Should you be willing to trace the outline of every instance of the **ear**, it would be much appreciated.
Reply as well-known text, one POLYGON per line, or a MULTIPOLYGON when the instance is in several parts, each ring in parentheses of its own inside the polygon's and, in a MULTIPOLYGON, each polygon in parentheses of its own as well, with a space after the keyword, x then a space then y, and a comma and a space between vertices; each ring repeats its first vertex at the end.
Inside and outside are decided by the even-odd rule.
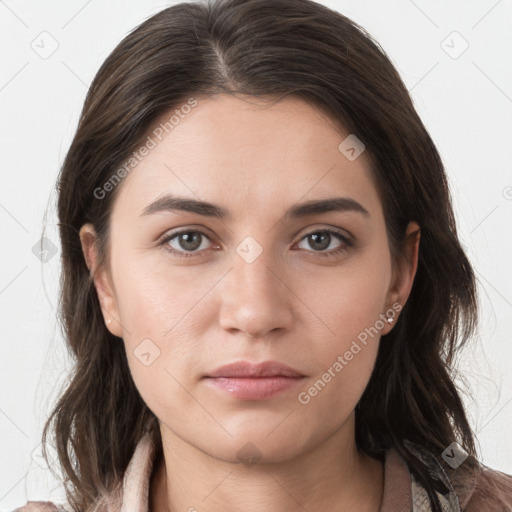
POLYGON ((97 237, 96 231, 91 223, 87 223, 82 226, 79 233, 82 249, 87 266, 90 271, 97 293, 107 328, 114 336, 122 337, 123 333, 119 319, 118 308, 113 286, 107 269, 98 266, 97 237))
POLYGON ((408 225, 404 236, 403 253, 403 257, 397 261, 393 273, 392 281, 387 295, 386 308, 394 310, 396 313, 391 324, 386 324, 382 331, 382 335, 389 333, 395 324, 398 318, 398 313, 404 306, 409 296, 413 284, 418 262, 419 246, 421 234, 419 225, 412 220, 408 225))

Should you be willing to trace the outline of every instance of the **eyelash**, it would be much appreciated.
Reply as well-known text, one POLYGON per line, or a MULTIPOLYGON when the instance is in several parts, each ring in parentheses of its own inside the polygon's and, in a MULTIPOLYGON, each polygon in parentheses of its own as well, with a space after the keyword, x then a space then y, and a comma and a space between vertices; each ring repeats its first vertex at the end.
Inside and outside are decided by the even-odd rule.
MULTIPOLYGON (((334 236, 344 244, 336 249, 327 252, 315 251, 306 251, 308 252, 312 252, 326 258, 338 256, 343 253, 354 247, 354 243, 349 239, 338 231, 326 228, 309 232, 302 237, 299 242, 311 235, 320 233, 324 234, 326 233, 334 236)), ((166 250, 175 256, 181 258, 186 258, 195 257, 203 251, 186 252, 178 251, 172 248, 168 244, 169 242, 178 236, 185 233, 195 233, 210 239, 207 234, 199 230, 194 230, 188 229, 166 235, 161 239, 160 244, 166 250)))

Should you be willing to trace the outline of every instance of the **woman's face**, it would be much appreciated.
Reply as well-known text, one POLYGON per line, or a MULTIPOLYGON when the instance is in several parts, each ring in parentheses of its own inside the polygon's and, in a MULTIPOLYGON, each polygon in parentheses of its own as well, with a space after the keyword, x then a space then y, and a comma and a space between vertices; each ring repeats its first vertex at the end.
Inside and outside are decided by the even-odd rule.
MULTIPOLYGON (((110 331, 123 339, 133 379, 143 399, 161 422, 161 431, 219 459, 236 462, 251 456, 269 461, 284 460, 314 448, 341 429, 353 433, 353 411, 368 382, 375 362, 380 337, 392 328, 408 296, 416 268, 418 236, 410 243, 409 263, 393 273, 381 202, 370 174, 367 156, 358 142, 344 134, 318 110, 299 99, 289 97, 271 106, 224 95, 198 100, 193 108, 183 108, 167 131, 160 126, 172 117, 174 110, 154 124, 142 159, 125 178, 112 209, 110 237, 110 275, 98 268, 95 281, 110 331), (246 361, 255 364, 271 360, 290 366, 302 378, 227 379, 207 377, 227 363, 246 361), (169 200, 170 196, 198 203, 184 210, 169 200), (318 202, 335 199, 328 207, 314 207, 318 202), (393 316, 393 324, 382 320, 393 316)), ((80 232, 88 262, 95 262, 94 248, 87 244, 92 228, 87 224, 80 232)))

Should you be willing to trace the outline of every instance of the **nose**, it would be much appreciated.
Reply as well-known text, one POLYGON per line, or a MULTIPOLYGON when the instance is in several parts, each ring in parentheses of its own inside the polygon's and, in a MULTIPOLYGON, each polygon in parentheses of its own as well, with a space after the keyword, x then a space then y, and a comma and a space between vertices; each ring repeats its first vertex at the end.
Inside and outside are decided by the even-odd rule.
POLYGON ((233 334, 242 333, 249 337, 258 338, 268 337, 271 332, 286 332, 291 330, 293 321, 293 293, 289 275, 270 253, 265 250, 252 261, 244 257, 243 253, 234 253, 233 266, 223 282, 221 291, 220 326, 225 330, 233 334))

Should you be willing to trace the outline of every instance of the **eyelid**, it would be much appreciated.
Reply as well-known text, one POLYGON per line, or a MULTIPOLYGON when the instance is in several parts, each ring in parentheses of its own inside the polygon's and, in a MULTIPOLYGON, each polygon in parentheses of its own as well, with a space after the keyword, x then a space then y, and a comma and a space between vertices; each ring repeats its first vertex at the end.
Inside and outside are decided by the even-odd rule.
MULTIPOLYGON (((319 226, 310 226, 305 229, 304 233, 300 236, 299 240, 301 240, 306 236, 313 233, 322 232, 333 232, 343 237, 348 240, 353 240, 353 236, 348 230, 331 225, 325 224, 319 226)), ((299 230, 293 237, 294 239, 303 230, 299 230)))
POLYGON ((208 237, 209 239, 214 238, 209 229, 202 226, 188 225, 190 226, 181 227, 168 230, 162 235, 158 237, 157 242, 158 243, 165 239, 167 240, 172 237, 181 234, 181 233, 194 232, 200 233, 208 237))

